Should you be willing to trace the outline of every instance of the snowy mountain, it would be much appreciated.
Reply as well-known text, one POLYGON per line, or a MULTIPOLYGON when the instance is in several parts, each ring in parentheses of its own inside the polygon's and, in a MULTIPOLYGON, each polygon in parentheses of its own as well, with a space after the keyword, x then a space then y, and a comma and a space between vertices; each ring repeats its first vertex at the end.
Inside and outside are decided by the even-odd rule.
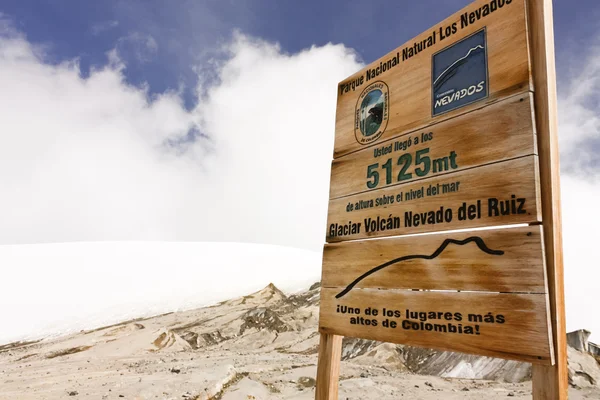
POLYGON ((0 293, 0 313, 2 317, 2 328, 0 332, 0 344, 20 340, 33 340, 44 337, 60 335, 111 324, 130 319, 201 307, 258 290, 267 282, 272 282, 287 292, 297 291, 320 279, 321 254, 305 250, 269 245, 231 243, 103 242, 0 246, 0 261, 2 265, 3 283, 0 293))

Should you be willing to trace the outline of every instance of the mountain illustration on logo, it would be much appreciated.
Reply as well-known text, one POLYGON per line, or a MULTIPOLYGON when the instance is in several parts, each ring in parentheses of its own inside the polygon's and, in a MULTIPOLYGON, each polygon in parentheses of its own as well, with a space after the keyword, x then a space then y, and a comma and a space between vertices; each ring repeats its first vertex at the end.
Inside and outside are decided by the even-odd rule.
POLYGON ((460 68, 466 64, 471 56, 477 56, 480 52, 485 52, 485 48, 481 45, 477 45, 476 47, 471 48, 465 56, 460 58, 453 63, 447 68, 434 80, 433 85, 435 90, 442 86, 446 82, 454 76, 458 72, 460 68))
POLYGON ((432 115, 436 116, 467 105, 488 97, 488 71, 486 33, 485 28, 445 48, 432 56, 432 115))
POLYGON ((390 266, 409 260, 420 259, 431 260, 436 258, 441 255, 450 244, 461 246, 463 246, 469 243, 474 242, 481 251, 487 254, 500 256, 505 254, 503 250, 494 250, 489 248, 481 237, 473 236, 463 240, 447 239, 430 255, 408 255, 397 258, 375 267, 358 277, 343 290, 335 296, 338 299, 344 296, 352 290, 356 285, 369 276, 390 266))
POLYGON ((382 81, 378 81, 369 85, 360 95, 355 110, 355 135, 357 142, 363 145, 369 144, 379 139, 384 132, 387 126, 389 113, 389 87, 382 81))
POLYGON ((360 127, 362 134, 366 137, 371 136, 376 133, 381 125, 383 117, 384 99, 382 91, 377 88, 366 95, 361 105, 360 110, 361 117, 360 120, 360 127))

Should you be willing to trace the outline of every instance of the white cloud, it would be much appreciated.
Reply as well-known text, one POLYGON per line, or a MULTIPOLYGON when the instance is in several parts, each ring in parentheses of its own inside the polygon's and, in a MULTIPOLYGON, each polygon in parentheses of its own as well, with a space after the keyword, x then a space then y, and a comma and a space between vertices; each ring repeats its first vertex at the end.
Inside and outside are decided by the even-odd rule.
POLYGON ((0 122, 0 192, 0 243, 22 243, 103 240, 183 240, 246 241, 288 245, 320 250, 323 242, 329 178, 327 172, 332 153, 336 83, 360 67, 350 52, 342 46, 328 46, 310 49, 295 55, 283 55, 277 46, 238 35, 229 48, 230 56, 219 71, 220 83, 208 89, 207 96, 190 112, 186 111, 177 93, 166 93, 150 100, 146 91, 126 84, 118 54, 112 51, 108 67, 91 72, 89 78, 81 78, 76 63, 48 65, 24 38, 0 38, 0 107, 6 111, 0 122), (184 139, 193 128, 210 138, 187 145, 184 139), (181 143, 173 148, 166 143, 181 143))
POLYGON ((600 46, 595 46, 590 49, 585 60, 578 60, 577 64, 573 65, 575 73, 566 80, 561 81, 559 97, 559 116, 560 128, 559 143, 562 156, 561 162, 562 170, 571 175, 582 176, 600 183, 600 116, 597 105, 600 99, 598 95, 600 88, 600 46))
POLYGON ((600 48, 596 47, 584 62, 580 62, 574 70, 579 72, 560 82, 562 89, 559 93, 559 142, 561 154, 561 176, 563 236, 567 325, 567 330, 587 329, 592 331, 591 339, 597 341, 600 336, 600 320, 590 313, 590 307, 600 302, 597 286, 600 276, 595 249, 597 245, 596 232, 600 219, 597 209, 597 204, 600 197, 600 158, 597 153, 600 149, 600 115, 595 105, 598 100, 597 93, 600 88, 600 48))
POLYGON ((119 24, 120 23, 116 20, 107 20, 109 21, 105 21, 94 24, 90 29, 90 30, 93 35, 98 35, 106 31, 116 28, 119 24))
POLYGON ((222 226, 228 231, 241 229, 239 240, 250 241, 261 231, 269 231, 273 237, 285 238, 289 244, 319 249, 323 244, 328 193, 329 171, 332 155, 337 81, 359 68, 351 56, 342 46, 314 48, 292 56, 282 55, 278 48, 239 36, 230 48, 234 57, 222 67, 220 77, 222 83, 208 91, 209 100, 198 107, 197 112, 201 117, 203 131, 219 133, 214 135, 217 158, 221 163, 212 176, 224 182, 216 196, 235 224, 231 227, 222 226))
POLYGON ((152 35, 146 34, 142 34, 138 32, 134 32, 118 39, 115 49, 118 55, 123 58, 141 63, 145 63, 151 61, 156 56, 158 49, 158 43, 152 35))
POLYGON ((600 303, 600 295, 598 291, 598 284, 600 280, 599 263, 595 250, 598 245, 596 228, 600 220, 598 212, 598 199, 600 199, 600 185, 574 176, 565 175, 561 178, 563 226, 566 313, 568 330, 587 329, 592 331, 591 340, 598 342, 600 337, 600 319, 596 317, 595 306, 600 303))

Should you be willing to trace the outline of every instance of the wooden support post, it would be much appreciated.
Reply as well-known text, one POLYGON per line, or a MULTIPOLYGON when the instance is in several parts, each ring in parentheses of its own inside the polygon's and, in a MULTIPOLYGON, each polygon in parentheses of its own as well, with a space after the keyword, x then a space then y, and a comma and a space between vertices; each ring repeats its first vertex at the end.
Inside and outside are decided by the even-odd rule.
POLYGON ((341 358, 342 344, 342 336, 321 333, 320 339, 319 354, 316 383, 315 396, 315 400, 338 400, 338 387, 341 358))
POLYGON ((562 400, 568 398, 568 382, 563 267, 559 165, 556 78, 555 66, 552 0, 528 0, 529 28, 534 84, 535 111, 539 152, 544 236, 545 240, 552 328, 556 363, 552 366, 533 365, 533 400, 562 400))

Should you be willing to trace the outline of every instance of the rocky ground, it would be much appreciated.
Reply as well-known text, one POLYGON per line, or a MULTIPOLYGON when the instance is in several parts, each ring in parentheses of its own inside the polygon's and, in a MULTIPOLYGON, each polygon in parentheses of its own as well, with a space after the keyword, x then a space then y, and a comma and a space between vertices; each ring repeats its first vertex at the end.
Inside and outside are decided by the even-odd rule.
MULTIPOLYGON (((46 341, 0 346, 0 400, 37 399, 197 399, 245 400, 252 399, 314 399, 318 341, 317 329, 319 289, 317 284, 305 293, 288 296, 270 284, 262 291, 210 307, 138 320, 46 341)), ((345 338, 340 378, 340 399, 470 399, 531 398, 530 365, 522 363, 345 338)), ((569 347, 570 399, 600 399, 600 370, 598 360, 569 347)))

